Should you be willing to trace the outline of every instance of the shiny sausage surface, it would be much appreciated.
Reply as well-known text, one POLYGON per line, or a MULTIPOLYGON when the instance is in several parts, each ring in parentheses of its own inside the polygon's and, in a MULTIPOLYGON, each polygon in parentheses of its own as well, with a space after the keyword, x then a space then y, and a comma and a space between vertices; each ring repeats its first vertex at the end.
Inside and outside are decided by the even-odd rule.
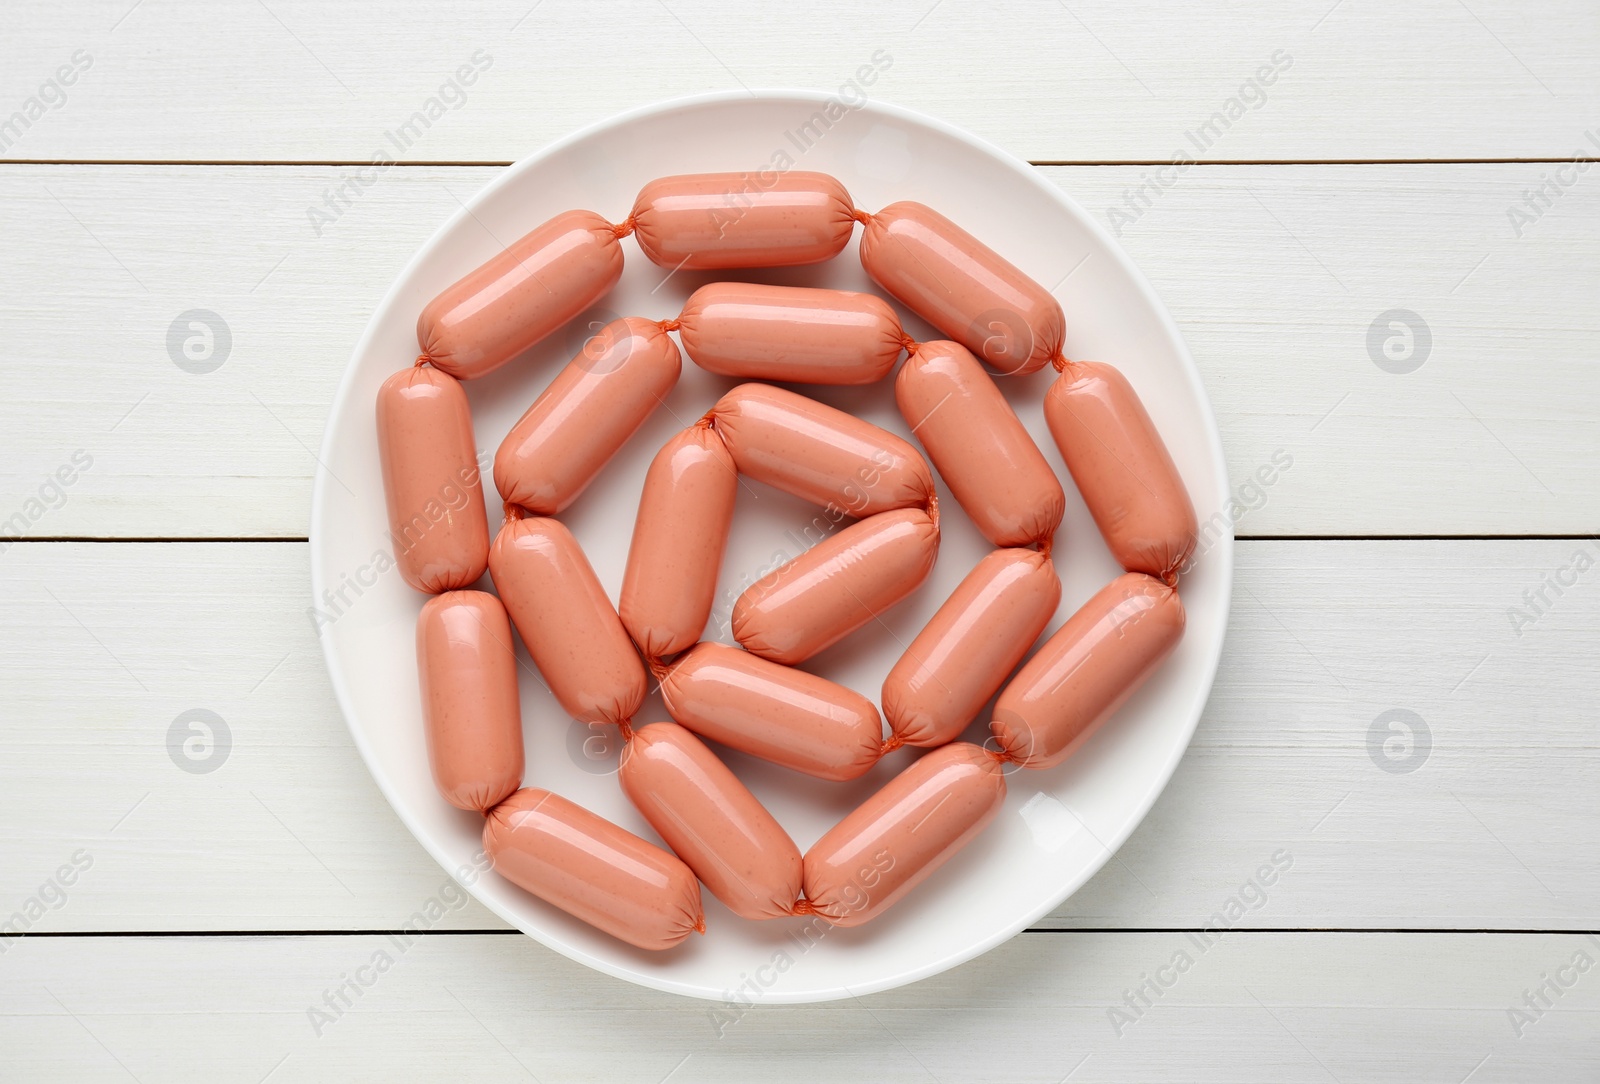
POLYGON ((1174 649, 1185 627, 1185 613, 1176 589, 1142 573, 1125 573, 1106 586, 1079 609, 1019 671, 997 700, 990 728, 1002 750, 1013 760, 1029 768, 1047 768, 1063 762, 1119 707, 1174 649))
POLYGON ((817 263, 838 255, 854 230, 853 205, 848 192, 833 177, 811 171, 763 171, 746 173, 714 173, 668 176, 651 181, 639 193, 631 214, 639 247, 652 262, 668 268, 688 270, 786 266, 817 263))
POLYGON ((1060 304, 1029 276, 947 218, 923 204, 907 201, 892 204, 868 219, 860 244, 861 261, 870 276, 886 291, 1001 374, 1020 375, 1038 371, 1061 352, 1065 323, 1060 304))
POLYGON ((378 440, 391 537, 398 566, 408 585, 422 592, 435 593, 469 586, 483 574, 488 557, 489 537, 469 405, 463 388, 453 377, 429 366, 417 366, 390 376, 380 388, 376 406, 378 440))
POLYGON ((566 799, 543 789, 522 788, 487 814, 482 844, 496 871, 521 888, 618 939, 646 950, 665 950, 679 944, 692 932, 705 930, 699 885, 693 873, 679 858, 566 799))
POLYGON ((891 669, 882 687, 883 714, 892 731, 911 746, 940 746, 957 738, 1011 674, 1052 618, 1060 600, 1061 584, 1049 556, 1032 549, 1000 549, 987 554, 960 583, 891 669))
POLYGON ((1198 530, 1194 507, 1170 454, 1134 389, 1121 372, 1107 364, 1088 362, 1070 362, 1045 395, 1044 415, 1071 475, 1115 558, 1126 570, 1171 580, 1193 552, 1198 530))
POLYGON ((878 761, 883 748, 881 720, 873 703, 854 691, 817 676, 767 661, 740 649, 705 641, 684 654, 661 679, 661 694, 669 713, 679 724, 701 736, 801 772, 826 779, 845 780, 860 777, 878 761))
POLYGON ((519 695, 511 627, 504 608, 496 596, 481 591, 454 591, 431 598, 418 616, 416 643, 425 733, 432 774, 441 796, 458 808, 483 812, 520 788, 525 764, 519 695))
POLYGON ((798 848, 774 818, 702 741, 676 723, 653 723, 634 732, 622 755, 618 780, 624 792, 661 837, 719 900, 741 917, 764 920, 792 914, 801 889, 801 857, 798 848))
POLYGON ((606 593, 574 537, 562 523, 550 518, 526 518, 507 522, 496 537, 488 559, 492 579, 525 645, 553 695, 572 718, 584 722, 621 723, 631 718, 645 695, 645 670, 606 593))
POLYGON ((887 374, 899 356, 905 336, 892 309, 875 295, 846 291, 729 282, 711 283, 693 292, 679 317, 679 334, 686 353, 702 369, 725 376, 766 381, 853 385, 874 383, 887 374))
POLYGON ((418 315, 417 336, 421 351, 435 366, 461 379, 479 378, 506 363, 588 307, 611 288, 621 276, 623 257, 616 228, 592 211, 578 210, 561 213, 517 240, 434 298, 418 315))
POLYGON ((908 767, 826 833, 804 856, 804 887, 810 908, 836 925, 850 927, 869 921, 897 902, 983 830, 999 811, 1007 789, 1000 761, 971 743, 954 743, 932 751, 908 767))
POLYGON ((630 317, 611 322, 585 343, 579 354, 563 369, 510 430, 497 451, 494 464, 494 481, 502 499, 540 515, 554 515, 569 506, 671 391, 681 372, 678 347, 656 322, 630 317))
POLYGON ((671 438, 656 455, 646 475, 632 537, 620 601, 620 618, 640 650, 656 659, 685 650, 699 640, 710 614, 733 513, 738 484, 737 469, 720 436, 708 425, 696 425, 671 438))
POLYGON ((938 555, 939 532, 935 522, 924 509, 912 508, 879 513, 843 528, 750 586, 738 599, 732 613, 732 635, 748 651, 778 663, 794 666, 827 648, 898 603, 925 581, 938 555))

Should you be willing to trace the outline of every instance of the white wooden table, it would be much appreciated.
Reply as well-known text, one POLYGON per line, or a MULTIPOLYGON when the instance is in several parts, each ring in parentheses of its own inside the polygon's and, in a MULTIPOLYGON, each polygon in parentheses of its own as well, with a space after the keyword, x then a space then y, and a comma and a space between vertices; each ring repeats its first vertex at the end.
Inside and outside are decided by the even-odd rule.
POLYGON ((0 567, 0 909, 29 932, 0 942, 0 1078, 20 1080, 504 1079, 575 1080, 1440 1081, 1600 1080, 1600 666, 1600 369, 1600 14, 1590 0, 1250 3, 1141 9, 1104 0, 1022 3, 795 4, 511 2, 445 12, 443 4, 37 0, 8 8, 0 45, 0 329, 7 356, 0 468, 0 567), (638 989, 571 964, 461 899, 380 797, 339 719, 307 613, 310 477, 334 386, 367 316, 407 256, 496 169, 578 126, 663 96, 744 86, 838 87, 879 49, 893 60, 872 94, 963 124, 1027 159, 1102 218, 1181 149, 1198 159, 1120 234, 1183 328, 1212 396, 1236 486, 1277 455, 1292 461, 1271 486, 1244 489, 1233 623, 1212 700, 1182 767, 1146 822, 1101 874, 1034 930, 961 969, 889 994, 806 1008, 759 1007, 720 1027, 714 1006, 638 989), (319 233, 308 214, 479 49, 493 64, 453 107, 319 233), (169 330, 189 309, 213 313, 229 338, 220 368, 169 347, 169 330), (382 951, 396 963, 330 1024, 308 1015, 382 951), (195 709, 225 720, 228 738, 210 751, 168 745, 175 722, 195 709), (400 949, 387 935, 432 898, 447 904, 447 929, 400 949), (1146 1006, 1134 991, 1182 952, 1193 964, 1146 1006), (1188 139, 1237 93, 1252 105, 1226 129, 1188 139), (1293 62, 1263 94, 1240 88, 1279 51, 1293 62), (1244 885, 1276 854, 1287 867, 1264 892, 1244 885), (1233 901, 1240 914, 1213 944, 1196 938, 1233 901))

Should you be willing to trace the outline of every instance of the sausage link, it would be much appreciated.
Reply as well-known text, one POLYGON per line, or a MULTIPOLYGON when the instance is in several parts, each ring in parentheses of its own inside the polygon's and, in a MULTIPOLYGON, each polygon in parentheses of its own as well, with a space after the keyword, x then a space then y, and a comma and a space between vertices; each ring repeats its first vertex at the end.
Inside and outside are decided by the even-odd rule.
POLYGON ((999 548, 1049 542, 1061 522, 1065 505, 1064 492, 1053 471, 999 389, 971 353, 957 342, 939 341, 919 344, 895 378, 895 396, 898 408, 960 504, 988 540, 999 548))
POLYGON ((715 896, 741 918, 766 919, 792 914, 801 888, 801 854, 786 832, 754 796, 702 741, 676 723, 660 722, 635 731, 620 759, 619 782, 624 792, 661 837, 715 896))
POLYGON ((845 291, 742 283, 718 282, 701 287, 690 296, 679 318, 679 335, 686 353, 701 368, 719 375, 756 380, 843 385, 872 384, 886 375, 898 358, 906 338, 892 309, 875 295, 845 291))
POLYGON ((441 796, 458 808, 482 812, 502 801, 520 787, 525 764, 518 686, 511 629, 504 607, 495 595, 478 591, 454 591, 429 599, 418 617, 416 644, 425 733, 432 774, 441 796))
POLYGON ((1197 536, 1197 522, 1193 504, 1164 443, 1132 386, 1121 372, 1105 363, 1069 363, 1045 395, 1045 418, 1071 475, 1116 560, 1127 570, 1171 581, 1193 552, 1197 536))
POLYGON ((699 639, 709 617, 734 510, 738 481, 736 467, 720 436, 708 425, 697 425, 681 432, 666 443, 650 465, 641 494, 620 599, 620 618, 636 644, 648 657, 659 658, 687 649, 699 639))
POLYGON ((904 599, 925 581, 937 558, 939 534, 936 522, 923 509, 901 509, 872 515, 835 533, 750 586, 738 599, 732 613, 732 635, 746 650, 775 662, 793 666, 819 653, 904 599))
POLYGON ((481 377, 506 363, 588 307, 611 288, 620 277, 624 260, 616 228, 592 211, 576 210, 559 214, 516 241, 435 297, 418 315, 417 336, 421 351, 435 366, 462 380, 481 377))
POLYGON ((469 405, 463 387, 452 376, 428 366, 417 366, 390 376, 379 389, 376 406, 378 440, 391 537, 402 578, 414 589, 431 594, 464 587, 476 581, 486 569, 489 539, 469 405))
POLYGON ((656 322, 630 317, 608 323, 552 381, 505 437, 496 454, 493 476, 502 499, 541 515, 554 515, 571 504, 674 387, 682 369, 678 347, 656 322))
POLYGON ((1001 807, 1007 789, 1000 760, 971 743, 953 743, 931 752, 909 766, 826 833, 804 856, 804 885, 808 908, 838 926, 855 927, 881 914, 932 873, 985 828, 1001 807))
POLYGON ((1028 768, 1049 768, 1064 761, 1116 710, 1174 649, 1184 629, 1185 613, 1176 589, 1141 573, 1125 573, 1106 586, 1079 609, 1020 670, 997 700, 990 729, 1008 758, 1028 768))
POLYGON ((607 595, 574 537, 562 523, 544 517, 508 521, 498 533, 488 558, 492 579, 529 653, 560 705, 572 718, 584 722, 623 723, 632 717, 645 695, 645 670, 607 595))
POLYGON ((670 176, 651 181, 639 192, 631 214, 640 248, 656 265, 689 270, 787 266, 818 263, 836 256, 850 239, 854 227, 853 202, 839 181, 825 174, 800 171, 760 173, 713 173, 670 176))
POLYGON ((616 938, 645 950, 667 950, 682 942, 691 931, 705 932, 699 885, 690 869, 677 857, 565 798, 542 789, 524 788, 488 812, 483 834, 483 848, 498 873, 528 892, 616 938))
POLYGON ((713 420, 741 473, 845 516, 864 517, 887 510, 928 505, 935 491, 929 467, 915 448, 897 436, 852 415, 793 392, 763 384, 743 384, 727 392, 712 409, 713 420))
POLYGON ((882 728, 877 708, 861 694, 817 676, 767 661, 737 648, 713 642, 702 642, 676 661, 661 679, 661 694, 668 711, 679 724, 705 738, 810 775, 838 781, 858 778, 875 764, 883 751, 882 728))
POLYGON ((859 248, 863 267, 880 286, 935 327, 1003 374, 1018 375, 1036 372, 1061 352, 1065 323, 1060 304, 1036 282, 963 229, 922 203, 899 201, 868 217, 859 248))
POLYGON ((1054 615, 1062 589, 1049 555, 1032 549, 1003 549, 990 552, 965 577, 892 668, 882 687, 883 714, 893 733, 913 746, 940 746, 957 738, 1018 665, 1054 615))

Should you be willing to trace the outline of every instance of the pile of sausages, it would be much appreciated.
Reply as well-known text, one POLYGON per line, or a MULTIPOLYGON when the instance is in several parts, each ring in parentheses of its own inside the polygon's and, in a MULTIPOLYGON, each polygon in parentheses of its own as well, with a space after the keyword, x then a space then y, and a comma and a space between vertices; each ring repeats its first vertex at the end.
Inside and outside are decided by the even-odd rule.
POLYGON ((377 424, 392 536, 405 580, 431 597, 418 618, 417 645, 429 762, 443 798, 487 817, 483 844, 497 871, 526 890, 630 944, 664 950, 704 927, 700 883, 737 914, 754 920, 806 913, 849 927, 887 909, 990 823, 1005 796, 1007 765, 1044 769, 1064 761, 1173 649, 1185 624, 1175 582, 1196 541, 1195 513, 1172 460, 1132 387, 1114 367, 1063 358, 1064 313, 1048 292, 950 220, 914 201, 866 214, 830 176, 792 171, 761 187, 734 173, 670 177, 648 183, 622 224, 576 209, 545 222, 431 301, 417 321, 421 357, 379 389, 377 424), (614 607, 572 534, 557 519, 673 388, 682 368, 673 330, 696 365, 725 377, 790 383, 867 384, 881 380, 906 352, 894 385, 896 405, 957 501, 996 549, 975 566, 889 672, 879 708, 858 693, 796 667, 909 595, 926 580, 939 550, 939 510, 930 466, 909 442, 853 416, 769 383, 741 383, 658 452, 645 479, 619 606, 614 607), (590 306, 619 279, 628 234, 656 265, 716 270, 810 264, 837 256, 861 222, 860 258, 871 279, 949 339, 915 343, 876 295, 719 281, 697 290, 674 320, 618 319, 590 340, 509 431, 493 463, 507 518, 490 544, 468 403, 460 382, 495 370, 590 306), (522 787, 524 759, 512 625, 553 695, 574 720, 618 725, 625 740, 619 783, 670 852, 547 790, 522 787), (735 647, 699 640, 709 616, 741 474, 769 484, 854 521, 750 586, 733 609, 735 647), (1010 375, 1059 370, 1045 401, 1046 422, 1082 496, 1124 572, 1089 600, 1013 675, 1056 611, 1062 591, 1049 552, 1066 503, 1061 485, 984 367, 1010 375), (804 853, 701 738, 828 780, 853 780, 901 744, 931 748, 804 853), (650 672, 659 678, 670 721, 632 728, 650 672), (1000 688, 985 747, 955 740, 1000 688), (499 595, 470 590, 487 568, 499 595))

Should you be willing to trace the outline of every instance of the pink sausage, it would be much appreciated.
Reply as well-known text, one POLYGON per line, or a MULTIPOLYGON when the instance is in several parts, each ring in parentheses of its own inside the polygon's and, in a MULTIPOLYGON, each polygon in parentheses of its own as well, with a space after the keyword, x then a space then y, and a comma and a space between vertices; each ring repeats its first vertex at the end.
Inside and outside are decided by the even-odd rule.
POLYGON ((875 295, 836 290, 722 282, 703 286, 692 294, 678 319, 680 338, 688 355, 701 368, 720 375, 758 380, 843 385, 873 384, 889 373, 907 339, 892 309, 875 295))
POLYGON ((679 349, 657 323, 632 316, 609 323, 587 343, 577 357, 564 368, 507 434, 496 454, 493 476, 502 499, 541 515, 554 515, 570 505, 673 388, 681 372, 679 349))
POLYGON ((804 882, 807 906, 837 926, 850 927, 863 924, 890 907, 980 833, 997 814, 1007 790, 1000 760, 971 743, 952 743, 927 754, 899 774, 826 833, 804 856, 804 882))
POLYGON ((576 540, 562 523, 544 517, 508 521, 498 533, 488 558, 492 579, 529 653, 560 705, 572 718, 584 722, 623 723, 632 717, 645 695, 645 671, 609 599, 576 540))
POLYGON ((421 312, 417 326, 417 338, 423 354, 439 368, 462 380, 480 377, 506 363, 595 302, 618 281, 624 264, 617 228, 592 211, 576 210, 557 215, 516 241, 434 298, 421 312))
POLYGON ((455 807, 483 812, 519 789, 525 765, 519 696, 511 628, 503 605, 494 595, 478 591, 453 591, 428 600, 418 618, 416 641, 426 740, 433 777, 440 794, 455 807))
POLYGON ((781 826, 727 767, 693 734, 673 722, 653 723, 635 732, 622 754, 619 781, 624 792, 661 837, 718 899, 741 917, 763 920, 792 914, 801 889, 801 853, 781 826))
POLYGON ((957 738, 1018 665, 1051 619, 1059 602, 1062 587, 1048 555, 1032 549, 1002 549, 991 552, 965 577, 892 668, 882 687, 883 713, 893 733, 912 746, 940 746, 957 738))
POLYGON ((640 248, 651 261, 664 267, 688 270, 786 266, 819 263, 838 255, 850 238, 854 227, 853 204, 847 191, 834 178, 820 173, 797 171, 760 173, 717 173, 670 176, 651 181, 639 192, 631 216, 640 248))
POLYGON ((1076 612, 1020 670, 997 700, 990 728, 1007 757, 1028 768, 1049 768, 1064 761, 1105 721, 1171 652, 1182 635, 1186 616, 1176 589, 1141 573, 1126 573, 1111 582, 1076 612))
POLYGON ((392 542, 403 579, 414 589, 432 594, 468 586, 482 576, 487 561, 489 538, 469 406, 463 387, 450 375, 427 366, 417 366, 390 376, 380 388, 376 406, 379 449, 392 542))
POLYGON ((708 425, 696 425, 680 433, 665 444, 647 471, 631 542, 620 601, 620 618, 640 650, 653 659, 686 650, 700 638, 710 614, 733 513, 738 484, 737 469, 720 436, 708 425))
POLYGON ((863 267, 880 286, 954 341, 959 342, 1000 373, 1017 376, 1038 371, 1061 352, 1065 323, 1060 304, 1030 277, 948 219, 923 204, 909 201, 894 203, 868 219, 859 248, 863 267))
POLYGON ((530 893, 610 935, 644 950, 663 950, 676 946, 692 932, 704 932, 704 920, 698 881, 682 860, 563 797, 544 790, 526 787, 488 812, 482 846, 497 872, 530 893))
POLYGON ((1198 530, 1194 508, 1173 461, 1156 428, 1131 385, 1117 369, 1101 363, 1072 362, 1050 388, 1043 403, 1046 421, 1076 484, 1115 558, 1126 570, 1171 580, 1193 552, 1198 530))
POLYGON ((741 473, 845 516, 862 517, 893 509, 927 505, 935 494, 929 466, 910 444, 886 430, 796 393, 763 384, 743 384, 727 392, 713 408, 711 415, 741 473))
POLYGON ((902 366, 894 383, 898 408, 960 504, 988 540, 1001 548, 1049 542, 1059 525, 1066 505, 1063 491, 1057 477, 994 382, 966 348, 952 341, 921 343, 902 366))
POLYGON ((748 651, 775 662, 793 666, 819 653, 898 603, 925 581, 937 558, 939 537, 937 521, 921 509, 901 509, 872 515, 835 533, 750 586, 737 600, 732 615, 732 635, 748 651))
POLYGON ((702 642, 679 659, 662 675, 661 692, 669 713, 680 724, 699 735, 738 750, 816 777, 840 781, 858 778, 875 764, 883 752, 882 728, 877 708, 859 693, 814 675, 767 661, 742 650, 713 642, 702 642))

